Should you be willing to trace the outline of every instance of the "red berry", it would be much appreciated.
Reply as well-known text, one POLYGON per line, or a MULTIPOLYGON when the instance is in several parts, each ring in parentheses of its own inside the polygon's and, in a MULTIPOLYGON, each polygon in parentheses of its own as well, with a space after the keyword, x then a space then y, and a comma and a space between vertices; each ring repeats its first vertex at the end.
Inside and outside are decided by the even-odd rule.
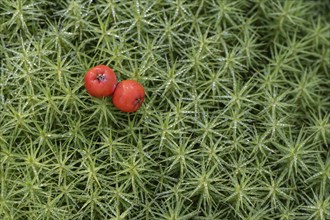
POLYGON ((134 80, 125 80, 118 83, 118 84, 113 95, 112 100, 113 103, 115 107, 116 107, 123 112, 134 112, 139 109, 143 102, 144 101, 145 93, 143 86, 141 84, 134 80))
POLYGON ((89 69, 84 78, 85 86, 89 94, 95 97, 99 98, 103 97, 110 96, 112 95, 116 87, 117 83, 117 79, 115 74, 113 70, 110 68, 104 65, 99 65, 89 69))

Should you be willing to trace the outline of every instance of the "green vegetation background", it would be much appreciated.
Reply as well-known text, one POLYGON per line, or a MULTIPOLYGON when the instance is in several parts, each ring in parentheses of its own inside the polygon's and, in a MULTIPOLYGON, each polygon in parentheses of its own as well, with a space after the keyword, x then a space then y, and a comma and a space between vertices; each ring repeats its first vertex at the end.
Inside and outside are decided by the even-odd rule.
POLYGON ((329 0, 136 0, 132 1, 106 0, 0 0, 0 219, 173 219, 322 219, 330 219, 330 27, 329 0), (138 112, 125 115, 114 108, 110 99, 91 98, 84 89, 83 78, 88 69, 99 64, 112 66, 120 80, 131 78, 140 81, 146 88, 146 101, 138 112))

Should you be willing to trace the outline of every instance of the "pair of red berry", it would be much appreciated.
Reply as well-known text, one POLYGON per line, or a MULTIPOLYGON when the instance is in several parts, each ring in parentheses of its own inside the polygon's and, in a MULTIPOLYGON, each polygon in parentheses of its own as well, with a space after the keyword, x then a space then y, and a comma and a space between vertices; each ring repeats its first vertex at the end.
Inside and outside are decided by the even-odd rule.
POLYGON ((135 112, 142 104, 144 100, 145 92, 143 86, 135 80, 124 80, 118 83, 116 76, 113 70, 107 66, 103 65, 99 65, 90 69, 86 74, 84 80, 86 88, 89 94, 95 97, 100 98, 105 97, 112 96, 112 101, 115 107, 119 109, 124 112, 135 112))

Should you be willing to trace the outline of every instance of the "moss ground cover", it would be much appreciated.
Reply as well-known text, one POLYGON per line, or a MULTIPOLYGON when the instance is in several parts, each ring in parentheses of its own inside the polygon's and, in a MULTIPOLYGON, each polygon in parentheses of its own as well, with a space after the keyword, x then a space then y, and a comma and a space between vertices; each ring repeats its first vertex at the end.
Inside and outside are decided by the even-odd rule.
POLYGON ((330 10, 328 1, 320 0, 134 0, 130 1, 110 0, 60 0, 56 1, 38 0, 0 0, 0 219, 205 219, 330 219, 330 10), (136 79, 146 88, 146 99, 139 111, 132 114, 122 113, 114 108, 109 98, 97 99, 89 96, 84 87, 83 78, 88 69, 99 64, 109 65, 114 69, 119 80, 136 79))

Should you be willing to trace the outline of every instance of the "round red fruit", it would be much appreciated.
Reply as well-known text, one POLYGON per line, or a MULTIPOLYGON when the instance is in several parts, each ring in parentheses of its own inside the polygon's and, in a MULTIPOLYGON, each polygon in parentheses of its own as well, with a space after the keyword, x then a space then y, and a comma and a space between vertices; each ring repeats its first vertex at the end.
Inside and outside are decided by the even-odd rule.
POLYGON ((117 84, 117 79, 115 74, 113 70, 107 66, 103 65, 98 65, 88 70, 88 71, 85 76, 84 80, 85 86, 89 94, 95 97, 100 98, 110 96, 113 94, 117 84))
POLYGON ((118 84, 113 95, 112 100, 113 103, 115 107, 116 107, 123 112, 133 112, 137 111, 142 104, 144 100, 145 95, 145 91, 142 85, 136 81, 134 80, 125 80, 118 83, 118 84))

